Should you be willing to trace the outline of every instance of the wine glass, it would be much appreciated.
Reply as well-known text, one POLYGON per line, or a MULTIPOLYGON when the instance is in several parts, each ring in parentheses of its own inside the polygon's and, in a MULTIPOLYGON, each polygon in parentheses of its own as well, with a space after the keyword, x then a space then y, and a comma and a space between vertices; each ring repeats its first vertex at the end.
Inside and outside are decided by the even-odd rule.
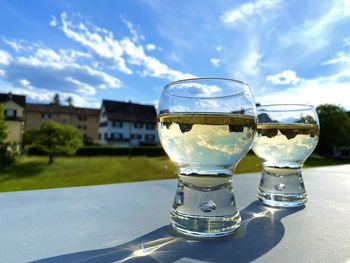
POLYGON ((304 205, 307 200, 307 195, 303 181, 301 169, 303 164, 307 158, 313 151, 317 144, 319 136, 319 123, 317 114, 313 106, 307 105, 280 104, 278 105, 263 105, 257 107, 258 122, 257 123, 257 130, 253 145, 253 150, 260 159, 262 163, 263 168, 261 180, 257 195, 260 200, 265 204, 278 207, 292 207, 304 205))
POLYGON ((173 82, 165 86, 158 107, 157 125, 160 141, 164 149, 177 168, 178 174, 178 184, 170 216, 171 225, 178 231, 190 236, 209 237, 223 236, 229 234, 239 227, 241 219, 237 209, 232 184, 233 170, 239 161, 244 157, 251 147, 256 127, 256 111, 255 104, 247 84, 237 80, 218 78, 197 78, 173 82))

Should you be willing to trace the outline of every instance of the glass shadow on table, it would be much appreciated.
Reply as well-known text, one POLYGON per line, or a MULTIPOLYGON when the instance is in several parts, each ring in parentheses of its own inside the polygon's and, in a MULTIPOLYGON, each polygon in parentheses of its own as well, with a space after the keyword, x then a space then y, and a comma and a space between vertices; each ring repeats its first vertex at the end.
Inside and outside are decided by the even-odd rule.
POLYGON ((190 263, 199 262, 249 262, 265 254, 279 243, 282 239, 285 233, 285 229, 281 221, 285 217, 303 209, 304 207, 281 209, 272 208, 260 205, 259 201, 255 201, 240 212, 242 219, 241 227, 233 234, 227 237, 212 239, 195 239, 180 235, 172 230, 171 226, 164 226, 127 243, 122 244, 115 247, 78 252, 39 260, 32 262, 39 263, 83 262, 91 263, 100 262, 186 262, 190 263))

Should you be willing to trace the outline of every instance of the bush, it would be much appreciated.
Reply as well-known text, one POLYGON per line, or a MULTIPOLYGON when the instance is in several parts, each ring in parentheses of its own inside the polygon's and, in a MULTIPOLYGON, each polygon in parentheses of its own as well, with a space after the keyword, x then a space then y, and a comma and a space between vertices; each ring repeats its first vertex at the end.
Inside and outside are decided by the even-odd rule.
POLYGON ((316 108, 320 123, 320 136, 316 151, 323 155, 328 155, 332 156, 335 148, 339 148, 346 147, 350 146, 350 119, 345 109, 339 106, 331 104, 322 104, 316 108))
POLYGON ((7 147, 9 146, 5 145, 1 145, 0 148, 0 170, 4 170, 6 168, 10 166, 15 163, 16 157, 16 153, 8 150, 7 147))
MULTIPOLYGON (((129 148, 127 147, 116 147, 108 146, 110 147, 92 146, 86 146, 88 147, 83 147, 78 149, 76 153, 77 156, 128 156, 129 152, 129 148)), ((158 146, 153 146, 155 147, 133 147, 131 150, 131 155, 134 156, 142 156, 153 157, 162 156, 166 155, 162 147, 158 146)))
MULTIPOLYGON (((75 156, 128 156, 129 152, 129 148, 128 147, 98 146, 86 146, 78 149, 75 156)), ((155 146, 153 147, 136 147, 132 148, 131 153, 132 156, 141 156, 154 157, 165 156, 166 154, 163 149, 159 146, 155 146)), ((37 147, 27 147, 27 155, 37 155, 42 156, 47 154, 37 147)), ((61 156, 65 156, 62 153, 61 156)))
POLYGON ((42 150, 38 147, 33 146, 29 146, 25 148, 25 153, 26 151, 27 155, 33 155, 42 156, 46 156, 47 154, 46 152, 42 150))

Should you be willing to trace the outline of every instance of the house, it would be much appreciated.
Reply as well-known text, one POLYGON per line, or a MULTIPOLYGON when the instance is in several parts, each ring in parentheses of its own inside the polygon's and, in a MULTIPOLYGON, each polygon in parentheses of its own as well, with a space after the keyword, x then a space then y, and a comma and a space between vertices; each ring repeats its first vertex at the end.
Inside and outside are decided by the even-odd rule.
POLYGON ((128 102, 122 102, 106 100, 103 100, 100 113, 99 130, 99 141, 101 145, 108 145, 129 146, 129 144, 134 145, 153 145, 158 144, 158 137, 156 129, 156 111, 154 106, 150 105, 145 105, 128 102))
POLYGON ((73 126, 79 129, 83 134, 85 140, 91 140, 96 143, 98 142, 99 113, 100 109, 85 108, 70 106, 64 106, 57 104, 50 103, 52 104, 26 104, 26 117, 25 130, 30 130, 34 128, 38 128, 43 122, 50 120, 58 122, 64 124, 68 124, 73 126))
POLYGON ((5 120, 5 123, 7 127, 7 137, 5 140, 6 143, 10 143, 14 142, 21 143, 22 141, 22 137, 24 130, 25 121, 24 116, 24 112, 26 105, 26 100, 25 96, 19 95, 15 95, 11 93, 6 94, 0 94, 0 103, 3 104, 5 120))

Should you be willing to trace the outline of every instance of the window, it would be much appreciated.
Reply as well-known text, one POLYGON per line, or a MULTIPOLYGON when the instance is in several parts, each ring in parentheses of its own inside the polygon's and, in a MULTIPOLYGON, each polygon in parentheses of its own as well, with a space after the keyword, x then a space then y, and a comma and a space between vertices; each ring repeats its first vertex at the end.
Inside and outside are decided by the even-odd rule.
POLYGON ((136 123, 138 122, 134 123, 134 128, 140 129, 143 128, 143 123, 136 123))
POLYGON ((86 130, 87 128, 87 126, 85 125, 78 125, 78 127, 77 125, 78 129, 82 130, 86 130))
POLYGON ((13 109, 6 109, 4 112, 5 117, 12 118, 16 117, 17 113, 17 111, 13 109))
POLYGON ((68 122, 68 120, 66 119, 62 119, 62 123, 65 124, 69 123, 68 122))
POLYGON ((42 119, 51 119, 51 114, 49 113, 42 113, 42 119))
POLYGON ((111 136, 111 138, 118 139, 123 139, 123 134, 121 133, 112 133, 111 136))
POLYGON ((155 124, 151 124, 149 123, 147 124, 146 125, 146 129, 149 130, 155 130, 155 124))
POLYGON ((87 119, 87 117, 85 116, 78 116, 78 120, 81 121, 86 121, 87 119))
POLYGON ((138 140, 142 139, 142 135, 140 134, 131 134, 131 139, 140 139, 138 140))
POLYGON ((145 136, 145 140, 148 141, 155 141, 155 135, 150 134, 146 134, 145 136))
POLYGON ((123 122, 117 121, 113 121, 112 123, 112 127, 118 128, 122 128, 123 126, 123 122))
POLYGON ((101 133, 98 133, 98 139, 101 140, 101 133))
POLYGON ((106 127, 107 126, 107 122, 100 122, 99 127, 106 127))
POLYGON ((344 149, 342 150, 341 151, 341 156, 349 156, 350 150, 344 149))
POLYGON ((104 133, 104 139, 107 140, 108 138, 108 133, 104 133))

